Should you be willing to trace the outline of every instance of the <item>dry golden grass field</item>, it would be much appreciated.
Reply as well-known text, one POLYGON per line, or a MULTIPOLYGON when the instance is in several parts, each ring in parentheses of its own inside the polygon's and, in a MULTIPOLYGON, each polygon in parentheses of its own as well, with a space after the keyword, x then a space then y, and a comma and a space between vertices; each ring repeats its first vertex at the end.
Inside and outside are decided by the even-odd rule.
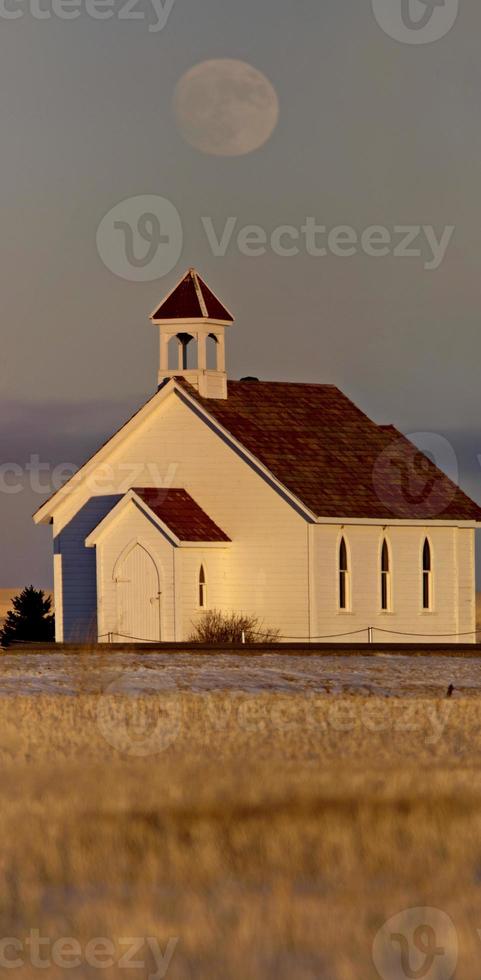
POLYGON ((128 695, 84 693, 83 670, 88 671, 88 661, 75 675, 79 694, 0 697, 0 754, 2 797, 0 811, 1 935, 18 941, 7 953, 25 963, 8 976, 39 977, 26 941, 36 929, 45 940, 41 955, 51 963, 42 973, 51 977, 160 977, 205 980, 354 980, 378 977, 372 958, 372 941, 386 919, 408 908, 427 906, 441 910, 452 918, 460 946, 457 973, 442 972, 449 937, 436 935, 442 950, 432 968, 415 948, 408 972, 381 972, 389 980, 410 976, 479 980, 481 969, 481 757, 481 700, 476 696, 437 700, 232 693, 128 695), (73 937, 80 966, 68 970, 52 961, 54 942, 73 937), (103 967, 89 964, 88 943, 102 936, 106 941, 103 967), (137 937, 139 968, 119 962, 128 948, 128 937, 137 937), (147 952, 146 937, 154 937, 166 960, 147 952))
MULTIPOLYGON (((167 978, 174 980, 369 980, 376 977, 478 980, 481 973, 481 742, 481 697, 432 698, 290 693, 185 692, 134 697, 93 693, 89 656, 68 668, 76 694, 0 696, 0 762, 2 781, 0 816, 0 958, 20 960, 6 975, 22 978, 50 977, 167 978), (407 960, 373 961, 373 941, 385 922, 405 910, 428 907, 451 917, 451 932, 443 932, 446 920, 437 918, 439 955, 430 961, 424 933, 416 941, 414 929, 433 913, 401 918, 410 951, 407 960), (452 958, 453 929, 458 944, 457 967, 452 958), (34 946, 35 933, 43 939, 38 951, 34 946), (12 937, 15 945, 1 946, 1 940, 12 937)), ((16 591, 0 589, 0 621, 16 591)))

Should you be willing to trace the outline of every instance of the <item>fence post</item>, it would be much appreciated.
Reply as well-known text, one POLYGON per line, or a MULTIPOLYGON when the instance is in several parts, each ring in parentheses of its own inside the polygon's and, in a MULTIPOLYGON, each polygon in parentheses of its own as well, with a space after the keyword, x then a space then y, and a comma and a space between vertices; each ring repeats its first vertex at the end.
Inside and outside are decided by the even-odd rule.
POLYGON ((373 629, 370 625, 368 628, 368 643, 371 644, 373 643, 373 629))
POLYGON ((242 630, 241 635, 241 640, 242 644, 245 644, 245 632, 246 631, 242 630))

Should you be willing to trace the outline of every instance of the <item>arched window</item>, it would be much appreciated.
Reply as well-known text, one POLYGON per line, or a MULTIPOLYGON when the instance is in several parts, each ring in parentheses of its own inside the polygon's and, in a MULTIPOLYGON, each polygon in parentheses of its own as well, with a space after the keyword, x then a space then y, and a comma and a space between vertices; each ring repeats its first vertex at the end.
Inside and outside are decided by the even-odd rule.
POLYGON ((348 557, 346 545, 344 537, 340 540, 339 551, 339 608, 342 610, 347 610, 349 603, 349 578, 348 557))
POLYGON ((390 559, 387 541, 384 539, 382 544, 381 555, 381 607, 382 611, 388 611, 390 607, 390 559))
POLYGON ((207 603, 206 580, 205 571, 203 565, 201 565, 199 573, 199 608, 206 608, 207 603))
POLYGON ((430 610, 432 606, 432 560, 430 544, 427 537, 424 542, 422 557, 422 604, 424 610, 430 610))

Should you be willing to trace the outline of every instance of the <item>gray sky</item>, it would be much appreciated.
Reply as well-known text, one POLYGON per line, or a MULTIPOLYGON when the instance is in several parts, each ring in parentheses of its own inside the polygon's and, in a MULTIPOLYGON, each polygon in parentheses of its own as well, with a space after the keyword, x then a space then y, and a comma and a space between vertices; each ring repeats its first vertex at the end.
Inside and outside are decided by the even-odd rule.
MULTIPOLYGON (((137 4, 143 20, 120 20, 117 15, 99 22, 83 11, 76 20, 39 19, 28 12, 30 0, 5 0, 4 7, 25 13, 0 25, 2 324, 0 367, 2 460, 23 467, 32 454, 49 463, 78 463, 155 389, 158 336, 146 316, 190 264, 195 266, 238 317, 228 341, 228 370, 233 378, 249 373, 262 378, 336 383, 376 420, 393 423, 406 432, 436 432, 448 439, 457 454, 462 486, 481 501, 479 453, 480 255, 479 184, 481 137, 479 122, 481 7, 461 1, 457 22, 443 38, 428 44, 399 43, 380 30, 369 0, 247 0, 233 5, 217 0, 176 0, 163 30, 149 33, 148 25, 156 19, 149 0, 137 4), (195 64, 214 57, 243 59, 265 74, 277 92, 281 112, 276 130, 264 147, 243 157, 218 157, 200 153, 180 136, 171 105, 178 78, 195 64), (456 229, 437 270, 424 268, 432 256, 426 241, 418 257, 371 257, 358 248, 354 256, 310 256, 302 245, 297 256, 243 255, 233 241, 224 256, 212 255, 201 219, 208 216, 219 233, 230 215, 270 232, 282 224, 300 229, 309 215, 328 228, 345 224, 361 232, 370 226, 430 226, 439 237, 448 225, 456 229), (161 195, 179 211, 185 237, 181 257, 170 273, 152 282, 132 282, 112 273, 100 259, 95 238, 101 218, 121 201, 140 195, 161 195)), ((19 493, 0 494, 1 586, 51 583, 50 531, 32 526, 29 516, 42 500, 26 473, 19 493)), ((417 0, 410 0, 417 17, 426 8, 417 0)), ((43 10, 51 10, 52 0, 40 0, 43 10)))

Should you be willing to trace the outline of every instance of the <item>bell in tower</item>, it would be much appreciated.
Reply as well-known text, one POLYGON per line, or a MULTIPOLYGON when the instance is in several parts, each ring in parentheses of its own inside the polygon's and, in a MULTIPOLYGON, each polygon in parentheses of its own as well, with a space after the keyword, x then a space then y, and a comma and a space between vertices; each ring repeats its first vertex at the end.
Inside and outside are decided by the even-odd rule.
POLYGON ((225 364, 225 328, 233 324, 234 318, 209 288, 194 269, 189 269, 187 273, 151 316, 151 321, 160 327, 160 353, 159 384, 169 377, 182 376, 197 390, 202 397, 223 399, 227 398, 227 378, 225 364), (173 354, 176 361, 172 365, 173 354))

